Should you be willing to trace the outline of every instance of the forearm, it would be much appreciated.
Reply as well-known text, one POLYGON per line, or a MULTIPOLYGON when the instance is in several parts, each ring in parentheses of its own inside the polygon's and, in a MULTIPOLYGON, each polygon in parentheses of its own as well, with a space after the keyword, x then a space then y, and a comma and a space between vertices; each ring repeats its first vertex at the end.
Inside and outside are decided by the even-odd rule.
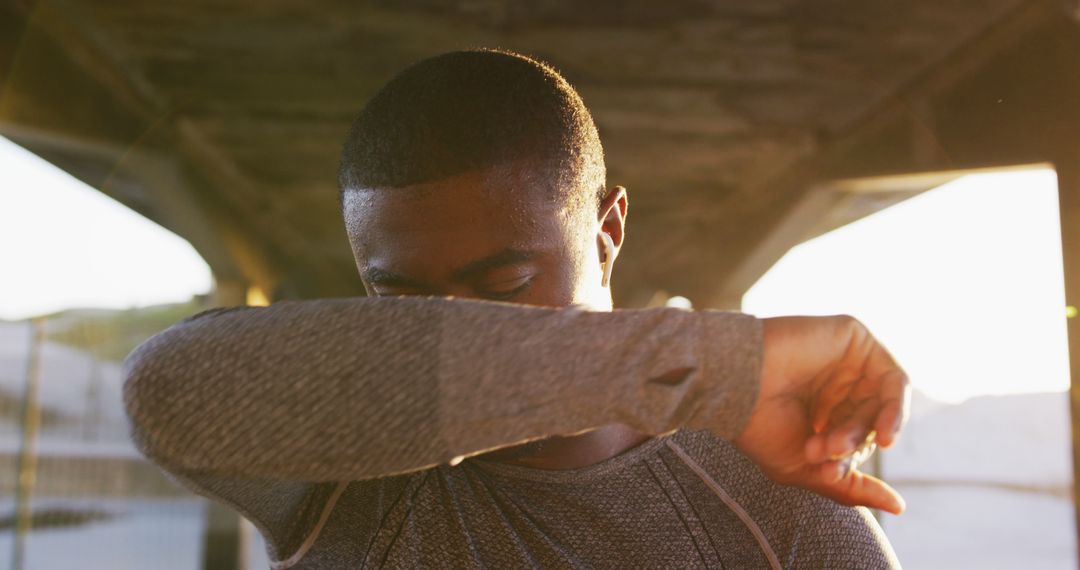
POLYGON ((319 480, 359 479, 415 470, 467 455, 551 435, 574 433, 612 423, 625 423, 645 433, 659 433, 685 425, 708 427, 722 437, 733 437, 744 423, 756 398, 761 350, 760 321, 742 313, 694 312, 666 309, 602 312, 415 297, 329 299, 279 302, 267 307, 232 308, 183 321, 143 343, 125 361, 125 400, 140 450, 166 467, 249 477, 319 480))

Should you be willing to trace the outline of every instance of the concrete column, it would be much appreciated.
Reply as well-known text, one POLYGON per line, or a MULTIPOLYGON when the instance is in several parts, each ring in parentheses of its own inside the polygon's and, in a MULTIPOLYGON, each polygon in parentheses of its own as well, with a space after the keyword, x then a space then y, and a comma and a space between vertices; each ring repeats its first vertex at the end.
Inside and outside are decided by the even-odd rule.
MULTIPOLYGON (((1058 180, 1066 306, 1080 308, 1080 163, 1080 150, 1056 162, 1058 180)), ((1077 499, 1080 495, 1080 481, 1077 476, 1080 472, 1080 317, 1075 316, 1075 310, 1068 310, 1067 327, 1070 369, 1070 400, 1073 472, 1073 500, 1078 540, 1080 544, 1080 511, 1076 510, 1077 499)))
POLYGON ((231 509, 214 501, 210 501, 205 512, 205 529, 203 539, 203 560, 202 569, 207 570, 243 570, 247 568, 247 547, 249 540, 245 526, 241 524, 241 517, 231 509))
POLYGON ((228 306, 245 305, 248 287, 246 282, 234 280, 219 280, 215 277, 214 289, 211 295, 211 302, 213 306, 217 306, 224 307, 228 306))

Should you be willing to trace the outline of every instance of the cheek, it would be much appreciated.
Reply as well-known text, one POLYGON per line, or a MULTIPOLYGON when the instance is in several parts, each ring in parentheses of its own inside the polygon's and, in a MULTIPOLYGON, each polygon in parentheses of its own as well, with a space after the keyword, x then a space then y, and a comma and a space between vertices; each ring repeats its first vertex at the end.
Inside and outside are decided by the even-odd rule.
POLYGON ((568 306, 577 302, 577 296, 575 284, 569 279, 566 272, 560 273, 546 273, 537 277, 527 291, 517 301, 522 303, 545 306, 558 307, 568 306))

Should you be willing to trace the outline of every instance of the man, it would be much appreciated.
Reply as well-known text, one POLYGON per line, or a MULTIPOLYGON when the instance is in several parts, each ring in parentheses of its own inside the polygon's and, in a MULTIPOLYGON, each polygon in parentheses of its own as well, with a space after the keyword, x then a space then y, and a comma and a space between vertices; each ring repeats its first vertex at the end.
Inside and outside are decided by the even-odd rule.
POLYGON ((282 301, 269 306, 214 309, 184 320, 142 344, 125 360, 125 400, 139 448, 184 486, 236 508, 266 537, 274 568, 437 567, 519 567, 886 568, 899 566, 878 525, 861 504, 901 513, 904 504, 889 486, 838 461, 875 429, 880 445, 891 445, 906 418, 908 378, 865 328, 849 316, 760 319, 739 312, 668 309, 611 310, 610 273, 624 240, 628 200, 624 187, 607 187, 602 150, 592 118, 573 89, 553 68, 509 51, 471 50, 434 57, 404 70, 370 100, 347 135, 340 171, 342 213, 367 298, 282 301))

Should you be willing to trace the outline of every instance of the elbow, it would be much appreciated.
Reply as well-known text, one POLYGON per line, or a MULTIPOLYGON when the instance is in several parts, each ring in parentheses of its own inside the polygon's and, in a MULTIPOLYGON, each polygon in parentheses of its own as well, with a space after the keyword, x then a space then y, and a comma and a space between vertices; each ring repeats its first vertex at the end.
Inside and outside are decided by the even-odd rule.
POLYGON ((192 435, 205 411, 205 401, 200 401, 199 379, 192 376, 199 368, 199 363, 211 359, 205 339, 217 329, 230 321, 222 315, 250 310, 250 307, 239 306, 209 309, 186 318, 149 338, 134 348, 124 359, 121 366, 123 406, 129 423, 129 435, 137 450, 149 459, 167 469, 179 469, 192 462, 190 446, 192 435))
POLYGON ((143 342, 124 358, 122 365, 122 396, 124 409, 129 423, 129 435, 137 450, 149 459, 164 466, 169 465, 173 459, 165 450, 169 449, 170 434, 168 417, 177 410, 169 410, 171 402, 175 402, 177 384, 171 376, 169 363, 175 356, 175 347, 168 342, 167 331, 158 334, 143 342))

